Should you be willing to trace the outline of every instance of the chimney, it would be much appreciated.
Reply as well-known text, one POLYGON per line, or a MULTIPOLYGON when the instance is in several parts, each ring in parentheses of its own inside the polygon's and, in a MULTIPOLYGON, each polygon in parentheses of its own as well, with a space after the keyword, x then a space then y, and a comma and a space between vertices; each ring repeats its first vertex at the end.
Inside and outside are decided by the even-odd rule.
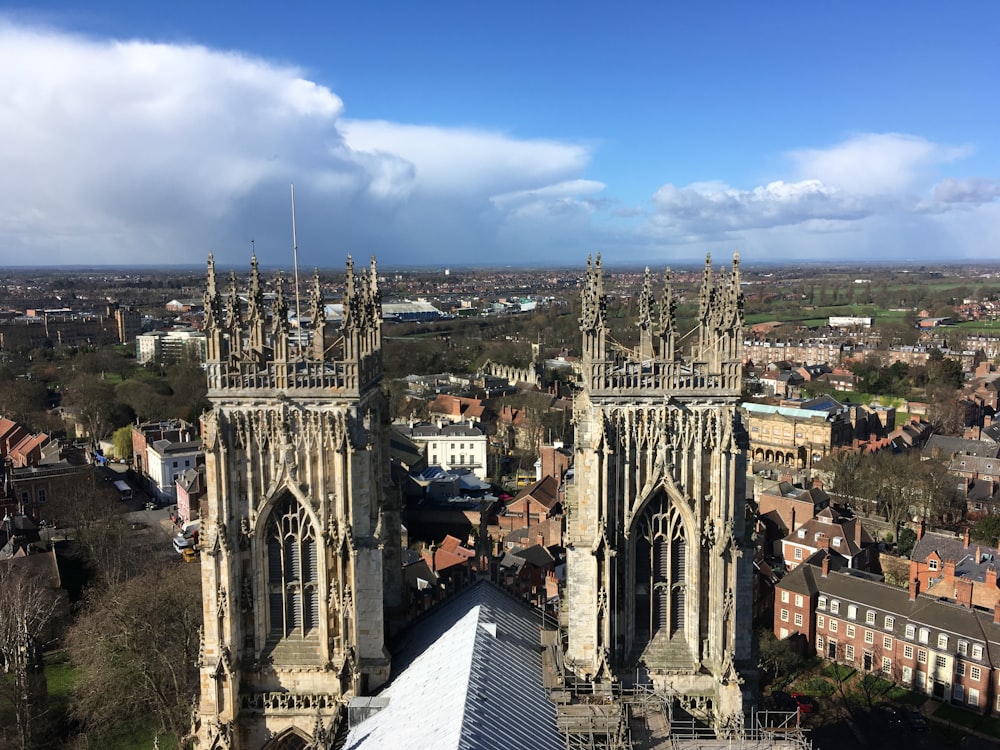
POLYGON ((856 545, 860 548, 862 541, 862 532, 863 528, 861 522, 859 518, 855 518, 853 519, 855 534, 855 541, 856 545))
POLYGON ((970 545, 970 529, 966 528, 964 536, 964 546, 967 550, 970 545))
POLYGON ((994 606, 994 624, 1000 624, 1000 600, 994 606))
POLYGON ((955 577, 955 572, 956 562, 952 559, 948 559, 944 561, 943 572, 943 581, 953 581, 955 577))
POLYGON ((829 572, 830 560, 830 554, 828 549, 822 561, 822 577, 824 578, 828 577, 829 572))
POLYGON ((973 582, 965 578, 960 578, 954 582, 954 597, 957 604, 970 609, 972 608, 973 590, 973 582))
POLYGON ((919 582, 919 578, 915 577, 910 581, 909 594, 909 601, 915 601, 919 593, 920 584, 919 582))
POLYGON ((917 540, 919 541, 923 536, 925 532, 925 522, 923 518, 921 518, 917 530, 917 540))

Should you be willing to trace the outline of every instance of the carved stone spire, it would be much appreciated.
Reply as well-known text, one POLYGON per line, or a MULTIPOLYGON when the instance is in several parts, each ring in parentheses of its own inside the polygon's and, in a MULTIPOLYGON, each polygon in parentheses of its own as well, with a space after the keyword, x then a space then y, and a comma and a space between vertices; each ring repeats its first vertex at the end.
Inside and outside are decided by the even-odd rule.
POLYGON ((638 318, 637 325, 640 330, 639 356, 644 360, 653 358, 652 337, 652 314, 653 300, 650 271, 647 265, 645 269, 643 283, 638 302, 638 318))
POLYGON ((204 329, 208 332, 222 323, 222 302, 217 286, 215 263, 213 253, 208 254, 206 289, 203 298, 205 314, 204 329))
POLYGON ((672 290, 672 273, 669 267, 665 270, 665 282, 660 301, 660 319, 659 323, 661 343, 661 358, 671 362, 675 357, 676 325, 676 302, 672 290))
POLYGON ((354 329, 358 322, 358 315, 354 269, 352 257, 349 255, 346 263, 345 284, 343 298, 343 318, 341 327, 344 332, 354 329))
POLYGON ((326 316, 318 268, 314 270, 313 287, 310 293, 310 310, 312 334, 311 346, 313 359, 317 361, 323 361, 326 347, 325 338, 325 332, 326 316))

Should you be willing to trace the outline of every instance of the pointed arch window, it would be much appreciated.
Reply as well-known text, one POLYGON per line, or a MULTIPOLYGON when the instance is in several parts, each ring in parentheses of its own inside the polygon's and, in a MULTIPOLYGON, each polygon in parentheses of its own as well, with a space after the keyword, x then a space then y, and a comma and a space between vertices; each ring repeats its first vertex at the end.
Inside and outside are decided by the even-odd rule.
POLYGON ((319 590, 318 557, 315 533, 305 508, 291 497, 276 506, 269 519, 266 534, 269 632, 280 637, 318 635, 319 614, 319 590))
POLYGON ((636 631, 650 638, 659 632, 671 637, 678 633, 683 634, 686 623, 688 546, 683 524, 678 510, 669 507, 669 502, 665 497, 651 505, 640 524, 636 544, 636 631))

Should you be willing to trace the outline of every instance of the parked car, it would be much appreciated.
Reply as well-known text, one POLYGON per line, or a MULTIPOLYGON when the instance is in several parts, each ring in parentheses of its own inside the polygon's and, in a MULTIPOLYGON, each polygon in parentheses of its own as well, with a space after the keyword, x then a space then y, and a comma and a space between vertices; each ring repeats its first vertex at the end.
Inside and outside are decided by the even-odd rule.
POLYGON ((183 554, 184 550, 193 549, 195 545, 193 539, 182 534, 178 534, 173 539, 172 543, 175 550, 178 554, 183 554))
POLYGON ((920 732, 928 731, 928 724, 925 717, 919 710, 910 708, 906 710, 904 714, 905 718, 911 729, 920 732))
POLYGON ((812 697, 799 692, 793 692, 790 696, 795 703, 799 712, 803 714, 810 714, 818 712, 818 706, 816 702, 812 697))
POLYGON ((189 547, 182 550, 180 554, 183 561, 187 563, 190 562, 196 562, 198 559, 198 551, 191 547, 189 547))

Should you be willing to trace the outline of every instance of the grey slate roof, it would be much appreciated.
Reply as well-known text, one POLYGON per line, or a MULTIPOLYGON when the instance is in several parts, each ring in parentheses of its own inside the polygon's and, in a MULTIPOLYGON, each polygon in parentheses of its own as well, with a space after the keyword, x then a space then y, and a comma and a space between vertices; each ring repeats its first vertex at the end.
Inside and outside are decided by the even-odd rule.
MULTIPOLYGON (((807 595, 823 594, 831 603, 834 599, 840 602, 839 617, 844 619, 849 603, 859 606, 858 620, 863 623, 865 612, 870 608, 878 613, 877 623, 881 624, 886 613, 897 618, 892 633, 898 638, 902 638, 907 624, 929 629, 927 646, 933 650, 940 633, 949 636, 949 649, 954 651, 958 638, 985 645, 984 661, 996 665, 1000 660, 1000 624, 993 623, 993 612, 969 608, 921 593, 914 601, 910 601, 908 589, 900 589, 851 570, 832 572, 824 579, 817 563, 819 556, 811 556, 807 564, 801 564, 790 572, 777 584, 777 588, 807 595)), ((829 615, 833 610, 829 607, 825 610, 816 611, 829 615)))
POLYGON ((414 750, 561 750, 565 745, 556 725, 556 711, 542 684, 538 615, 487 581, 481 581, 413 626, 402 649, 393 655, 393 677, 378 697, 388 700, 384 708, 349 730, 344 750, 405 747, 414 750))

